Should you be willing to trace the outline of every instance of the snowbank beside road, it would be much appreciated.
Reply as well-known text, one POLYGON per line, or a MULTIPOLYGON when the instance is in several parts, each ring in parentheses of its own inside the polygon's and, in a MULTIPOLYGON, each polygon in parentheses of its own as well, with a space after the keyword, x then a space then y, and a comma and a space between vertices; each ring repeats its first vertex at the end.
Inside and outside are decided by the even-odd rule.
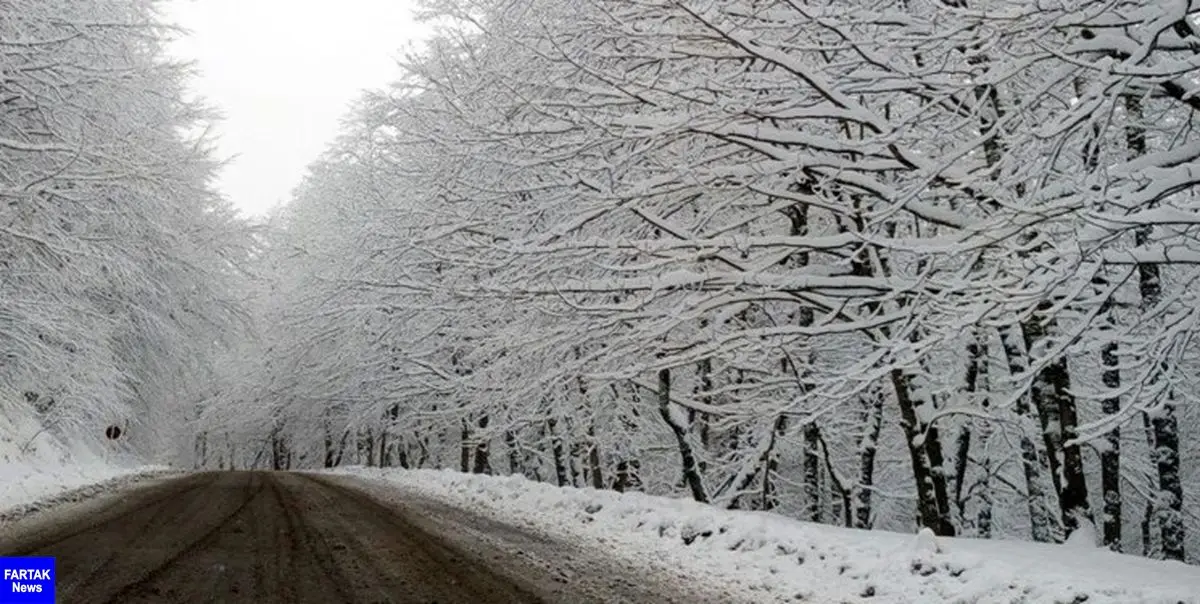
POLYGON ((0 412, 0 523, 17 518, 54 503, 87 497, 99 492, 116 488, 149 475, 159 475, 169 472, 170 468, 140 465, 124 460, 106 459, 104 455, 84 448, 73 448, 41 428, 31 419, 22 420, 0 412))
POLYGON ((115 491, 146 479, 176 473, 171 468, 159 466, 119 467, 97 463, 81 465, 67 464, 50 466, 0 461, 0 525, 54 505, 90 498, 100 493, 115 491))
POLYGON ((1200 603, 1200 568, 1116 554, 1096 548, 1014 542, 938 538, 877 531, 863 531, 806 523, 767 513, 726 511, 693 502, 631 493, 561 488, 516 477, 490 477, 446 471, 344 468, 332 472, 355 476, 473 511, 505 523, 627 557, 665 561, 690 576, 721 580, 745 597, 763 602, 964 603, 1072 603, 1151 604, 1200 603))

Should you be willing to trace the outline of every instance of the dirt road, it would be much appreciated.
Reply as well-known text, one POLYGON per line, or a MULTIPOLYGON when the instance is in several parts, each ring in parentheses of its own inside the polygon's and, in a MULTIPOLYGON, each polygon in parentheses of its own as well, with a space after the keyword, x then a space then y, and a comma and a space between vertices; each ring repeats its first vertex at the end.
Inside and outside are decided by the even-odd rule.
POLYGON ((288 473, 227 472, 193 474, 144 486, 73 512, 1 533, 0 555, 57 556, 59 603, 191 602, 415 603, 572 602, 698 602, 706 598, 637 574, 637 569, 620 567, 620 563, 494 523, 465 512, 422 500, 395 507, 381 504, 349 480, 288 473))

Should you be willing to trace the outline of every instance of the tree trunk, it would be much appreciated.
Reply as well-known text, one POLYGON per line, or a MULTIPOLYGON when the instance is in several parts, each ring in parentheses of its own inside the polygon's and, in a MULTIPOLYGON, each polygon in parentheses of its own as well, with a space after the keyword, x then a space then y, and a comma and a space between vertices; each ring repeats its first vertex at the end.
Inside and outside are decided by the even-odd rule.
POLYGON ((940 535, 948 535, 947 529, 950 525, 949 521, 939 509, 931 469, 926 454, 924 426, 918 419, 917 408, 926 402, 917 400, 913 395, 910 382, 911 377, 898 368, 890 370, 890 377, 901 413, 901 426, 904 431, 906 446, 908 450, 917 491, 917 504, 918 520, 921 526, 929 529, 940 535))
POLYGON ((942 526, 938 534, 946 536, 954 536, 956 532, 951 516, 951 509, 948 484, 948 473, 941 443, 940 431, 936 425, 929 425, 924 430, 925 436, 924 445, 929 462, 929 476, 933 483, 933 490, 942 526))
POLYGON ((477 423, 480 430, 478 438, 479 442, 474 446, 474 456, 472 472, 478 474, 491 474, 490 457, 489 452, 490 442, 486 435, 486 430, 490 421, 490 415, 484 414, 477 423))
MULTIPOLYGON (((278 429, 277 428, 272 431, 270 438, 272 455, 271 457, 272 463, 272 470, 277 471, 282 470, 283 468, 282 450, 278 433, 278 429)), ((230 470, 232 468, 232 458, 230 458, 231 464, 230 470)))
MULTIPOLYGON (((1026 502, 1031 524, 1031 537, 1036 542, 1055 542, 1055 532, 1054 521, 1047 504, 1047 494, 1044 488, 1043 470, 1049 470, 1047 463, 1049 455, 1043 456, 1039 454, 1037 446, 1029 435, 1029 431, 1022 427, 1019 440, 1023 470, 1026 484, 1026 502)), ((1013 377, 1025 374, 1029 369, 1027 358, 1027 346, 1022 332, 1014 327, 1006 327, 999 330, 1000 341, 1004 350, 1009 372, 1013 377)), ((1031 405, 1031 393, 1025 392, 1017 399, 1014 409, 1014 413, 1023 425, 1028 419, 1040 424, 1031 405)), ((1055 492, 1059 490, 1057 475, 1052 472, 1055 492)), ((1043 443, 1046 435, 1043 430, 1043 443)))
POLYGON ((341 437, 333 461, 333 467, 340 466, 342 461, 350 433, 350 428, 345 428, 341 437))
POLYGON ((980 435, 981 475, 980 482, 979 504, 976 515, 976 533, 978 537, 987 539, 992 537, 994 504, 992 496, 992 488, 990 483, 991 463, 987 445, 991 432, 991 425, 981 426, 980 435))
POLYGON ((506 430, 504 434, 504 441, 510 468, 510 475, 524 475, 524 471, 521 453, 515 431, 511 430, 506 430))
POLYGON ((868 529, 872 527, 871 516, 873 480, 879 437, 881 432, 884 397, 883 393, 873 389, 864 396, 862 416, 864 431, 859 443, 859 475, 853 525, 857 528, 868 529))
MULTIPOLYGON (((568 462, 569 474, 571 478, 571 485, 575 487, 582 487, 586 482, 581 465, 583 454, 583 447, 581 443, 572 439, 569 448, 570 453, 567 457, 568 462)), ((569 418, 567 418, 569 424, 569 418)))
POLYGON ((568 486, 571 484, 563 441, 556 430, 557 422, 555 418, 552 417, 546 421, 546 427, 551 439, 551 448, 554 461, 557 483, 559 487, 568 486))
POLYGON ((369 467, 377 465, 374 431, 369 426, 366 430, 365 447, 367 455, 367 466, 369 467))
POLYGON ((392 404, 385 413, 383 425, 380 432, 380 437, 379 454, 381 467, 388 467, 392 465, 392 452, 395 448, 395 444, 389 436, 396 430, 396 420, 398 416, 398 405, 392 404))
POLYGON ((613 487, 617 492, 636 491, 640 491, 642 487, 642 483, 640 477, 640 462, 636 460, 620 460, 616 466, 616 478, 613 487))
POLYGON ((418 452, 416 461, 414 467, 419 469, 425 467, 428 462, 430 456, 427 441, 418 434, 416 440, 418 452))
POLYGON ((803 426, 802 436, 804 449, 803 471, 804 511, 801 516, 804 520, 818 523, 822 521, 820 502, 821 489, 819 483, 820 474, 819 439, 819 429, 814 422, 810 421, 803 426))
POLYGON ((379 467, 388 467, 390 462, 389 461, 388 448, 389 444, 388 433, 388 429, 386 425, 383 425, 379 434, 378 457, 379 467))
MULTIPOLYGON (((1143 511, 1143 517, 1141 522, 1143 551, 1145 557, 1156 557, 1153 534, 1154 521, 1157 517, 1158 502, 1154 499, 1153 495, 1156 491, 1156 481, 1152 479, 1149 488, 1152 497, 1147 499, 1143 511)), ((1152 459, 1155 451, 1155 440, 1150 416, 1143 414, 1143 430, 1152 459)))
MULTIPOLYGON (((1160 409, 1151 415, 1153 438, 1152 457, 1157 471, 1159 499, 1155 504, 1161 535, 1162 558, 1181 561, 1185 559, 1185 531, 1182 508, 1183 496, 1180 467, 1179 431, 1175 397, 1168 384, 1160 409)), ((1141 310, 1144 317, 1153 312, 1160 302, 1162 289, 1160 267, 1156 264, 1138 264, 1141 310)), ((1135 233, 1135 246, 1148 245, 1152 239, 1152 227, 1138 227, 1135 233)), ((1169 367, 1164 361, 1152 375, 1149 386, 1166 377, 1169 367)))
MULTIPOLYGON (((1105 546, 1117 552, 1122 551, 1122 507, 1120 465, 1120 425, 1115 426, 1106 434, 1100 452, 1101 478, 1101 487, 1103 502, 1103 541, 1105 546)), ((1103 368, 1101 379, 1104 386, 1111 392, 1115 392, 1121 386, 1117 343, 1110 342, 1103 345, 1100 355, 1103 368)), ((1116 416, 1120 411, 1120 397, 1110 396, 1102 400, 1102 412, 1108 416, 1116 416)), ((1106 300, 1102 311, 1110 328, 1114 325, 1111 315, 1111 300, 1106 300)))
MULTIPOLYGON (((226 442, 229 449, 230 470, 237 470, 236 465, 237 453, 236 444, 231 440, 230 435, 226 432, 226 442)), ((286 464, 283 469, 287 469, 286 464)))
MULTIPOLYGON (((696 367, 697 381, 693 389, 693 397, 708 407, 712 404, 712 397, 711 393, 713 388, 712 373, 712 359, 707 357, 698 362, 696 367)), ((710 443, 710 421, 708 414, 697 412, 693 410, 688 410, 689 425, 690 429, 699 435, 701 447, 708 451, 710 443)), ((706 463, 702 458, 699 462, 699 472, 703 474, 708 471, 706 463)), ((707 320, 701 320, 701 329, 707 325, 707 320)))
POLYGON ((207 466, 207 432, 199 432, 196 437, 195 444, 195 456, 194 469, 202 468, 207 466))
POLYGON ((596 441, 594 427, 589 424, 588 431, 589 443, 588 462, 591 486, 596 489, 604 489, 605 487, 601 462, 601 455, 598 443, 596 441))
MULTIPOLYGON (((1094 522, 1089 503, 1082 459, 1082 451, 1078 440, 1078 420, 1075 396, 1070 393, 1070 377, 1066 355, 1060 355, 1046 364, 1034 377, 1031 393, 1032 402, 1040 417, 1052 473, 1057 483, 1062 524, 1068 537, 1083 521, 1094 522)), ((1025 337, 1031 349, 1041 340, 1047 337, 1056 325, 1055 319, 1046 318, 1044 324, 1035 316, 1022 325, 1025 337)), ((1043 313, 1050 310, 1051 304, 1043 301, 1037 309, 1043 313)))
POLYGON ((410 461, 409 459, 407 442, 402 439, 398 439, 395 445, 396 454, 397 458, 397 462, 402 469, 411 469, 410 461))
MULTIPOLYGON (((966 372, 964 399, 978 405, 981 412, 989 417, 974 422, 979 436, 978 452, 980 469, 978 505, 973 525, 975 537, 990 538, 992 521, 992 505, 990 483, 990 461, 987 444, 991 433, 990 407, 989 356, 986 335, 978 330, 971 335, 966 348, 968 361, 966 372)), ((972 422, 962 427, 957 444, 955 472, 955 498, 961 520, 965 525, 970 522, 963 493, 966 485, 970 456, 972 422)))
MULTIPOLYGON (((699 399, 701 403, 707 406, 711 406, 713 402, 711 393, 713 389, 712 372, 712 362, 710 358, 704 358, 698 364, 699 382, 700 392, 699 399)), ((711 433, 710 420, 707 413, 700 413, 695 421, 699 423, 699 434, 701 443, 706 449, 710 444, 711 433)))
POLYGON ((1161 533, 1161 548, 1164 559, 1185 561, 1185 530, 1182 506, 1183 495, 1180 474, 1179 439, 1174 397, 1169 393, 1162 409, 1152 417, 1155 444, 1154 457, 1159 479, 1158 486, 1161 500, 1156 503, 1161 533))
POLYGON ((774 510, 778 505, 778 497, 774 477, 778 472, 779 460, 776 446, 778 439, 783 437, 787 428, 787 416, 779 415, 773 425, 766 455, 761 494, 760 509, 765 510, 774 510))
POLYGON ((470 442, 471 434, 467 419, 461 419, 460 458, 459 470, 464 473, 471 471, 471 458, 472 446, 470 442))
POLYGON ((661 369, 658 374, 658 402, 660 415, 670 428, 675 436, 681 459, 681 464, 684 478, 694 500, 704 503, 708 503, 708 498, 699 469, 695 455, 687 438, 686 427, 679 425, 672 416, 670 396, 671 390, 671 369, 661 369))
POLYGON ((955 440, 955 504, 958 510, 960 518, 967 519, 966 502, 964 498, 964 492, 971 439, 971 431, 969 426, 962 426, 955 440))

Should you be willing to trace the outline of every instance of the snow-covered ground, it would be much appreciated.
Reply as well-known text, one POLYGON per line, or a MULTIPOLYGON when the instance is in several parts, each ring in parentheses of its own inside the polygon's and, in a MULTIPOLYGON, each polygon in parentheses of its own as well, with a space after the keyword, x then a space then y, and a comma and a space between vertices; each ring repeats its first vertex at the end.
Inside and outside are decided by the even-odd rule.
POLYGON ((561 488, 516 477, 490 477, 445 471, 356 468, 332 470, 474 511, 505 523, 629 558, 657 561, 701 580, 720 582, 739 597, 758 602, 983 603, 1157 604, 1200 603, 1200 568, 1117 554, 1076 542, 1063 545, 961 539, 848 529, 801 522, 768 513, 727 511, 689 501, 631 493, 561 488))
POLYGON ((140 477, 168 472, 169 468, 143 465, 116 452, 104 451, 64 442, 29 418, 22 418, 13 413, 4 413, 0 408, 0 523, 52 503, 79 497, 86 497, 98 491, 116 488, 140 477))

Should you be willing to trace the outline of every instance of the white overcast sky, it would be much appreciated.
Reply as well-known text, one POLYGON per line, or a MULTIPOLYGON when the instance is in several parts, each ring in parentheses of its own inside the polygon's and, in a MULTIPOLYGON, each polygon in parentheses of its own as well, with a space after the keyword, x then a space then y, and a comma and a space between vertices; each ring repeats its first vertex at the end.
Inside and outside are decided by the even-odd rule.
POLYGON ((412 21, 409 0, 170 0, 164 5, 166 19, 192 31, 189 36, 171 44, 172 55, 196 62, 201 73, 192 88, 226 117, 219 127, 219 154, 235 158, 222 174, 218 185, 231 201, 247 215, 260 215, 286 199, 305 173, 305 169, 336 135, 340 118, 362 89, 383 87, 399 73, 395 61, 424 31, 412 21))

